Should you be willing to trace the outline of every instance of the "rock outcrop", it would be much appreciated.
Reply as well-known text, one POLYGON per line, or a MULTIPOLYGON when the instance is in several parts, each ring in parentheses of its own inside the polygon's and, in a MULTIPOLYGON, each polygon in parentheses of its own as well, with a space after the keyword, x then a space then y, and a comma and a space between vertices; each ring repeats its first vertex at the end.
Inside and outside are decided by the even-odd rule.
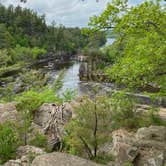
POLYGON ((71 118, 72 114, 71 110, 67 109, 68 108, 64 106, 66 105, 61 105, 59 106, 55 104, 43 104, 35 113, 34 120, 32 125, 33 130, 35 130, 47 136, 48 141, 48 145, 50 149, 55 150, 55 149, 59 144, 64 132, 64 126, 68 121, 71 118))
POLYGON ((40 155, 45 154, 45 151, 42 149, 32 146, 27 145, 25 146, 21 146, 18 148, 16 154, 17 152, 17 159, 15 160, 10 160, 3 165, 4 166, 30 166, 32 162, 32 161, 36 156, 40 155))
POLYGON ((40 148, 28 145, 24 146, 21 146, 17 149, 16 154, 17 154, 17 158, 22 158, 20 157, 25 156, 31 154, 36 155, 34 156, 45 154, 44 150, 40 148))
POLYGON ((67 154, 62 153, 58 153, 54 152, 55 153, 51 153, 49 154, 43 155, 36 157, 32 163, 32 166, 102 166, 102 165, 94 163, 88 160, 84 159, 74 156, 67 154))
POLYGON ((141 128, 135 133, 129 133, 128 131, 124 130, 120 130, 114 131, 112 135, 113 139, 113 145, 112 150, 109 152, 112 153, 115 157, 116 155, 116 162, 122 164, 125 162, 130 162, 134 164, 134 166, 164 166, 165 163, 166 165, 166 127, 160 126, 152 126, 145 128, 141 128))
POLYGON ((0 123, 3 123, 7 121, 16 121, 18 118, 18 112, 16 110, 16 104, 17 103, 13 102, 12 103, 0 104, 0 123))

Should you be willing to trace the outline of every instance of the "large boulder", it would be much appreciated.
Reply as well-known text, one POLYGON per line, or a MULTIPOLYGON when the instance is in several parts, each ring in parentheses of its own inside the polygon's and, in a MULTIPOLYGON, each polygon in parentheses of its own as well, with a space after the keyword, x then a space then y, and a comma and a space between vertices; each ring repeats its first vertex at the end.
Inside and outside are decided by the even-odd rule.
POLYGON ((152 140, 157 141, 166 142, 166 127, 162 126, 149 126, 151 127, 147 127, 138 129, 137 134, 136 132, 136 137, 139 141, 140 139, 143 140, 152 140))
POLYGON ((88 160, 84 159, 74 156, 67 154, 54 152, 54 153, 47 154, 39 156, 34 159, 32 163, 32 166, 102 166, 102 165, 94 163, 88 160))
POLYGON ((33 146, 27 145, 25 146, 20 146, 17 150, 16 152, 17 156, 16 155, 17 159, 15 160, 10 160, 3 165, 4 166, 30 166, 34 158, 39 155, 45 154, 44 150, 33 146))
POLYGON ((118 131, 114 131, 112 135, 113 139, 113 146, 111 152, 115 157, 116 155, 116 162, 120 163, 121 164, 125 162, 133 162, 136 157, 138 154, 138 149, 137 147, 133 145, 134 139, 133 140, 134 136, 133 133, 130 133, 125 130, 116 130, 118 131))
POLYGON ((16 154, 17 152, 17 158, 22 158, 20 157, 25 156, 31 154, 36 155, 34 156, 45 154, 45 151, 43 149, 33 146, 28 145, 24 146, 21 146, 17 149, 16 154))
POLYGON ((49 104, 45 103, 47 104, 43 104, 35 113, 34 118, 33 130, 39 131, 39 133, 41 133, 47 136, 48 141, 48 145, 49 149, 54 150, 58 147, 61 139, 62 139, 64 132, 64 127, 72 115, 72 113, 70 109, 64 105, 49 104))
POLYGON ((132 133, 127 131, 123 129, 115 131, 112 134, 113 139, 112 144, 112 148, 110 152, 111 153, 116 157, 116 162, 121 164, 125 162, 130 162, 134 164, 136 166, 162 166, 164 165, 162 164, 166 162, 166 127, 162 126, 151 126, 149 127, 137 129, 139 130, 135 133, 132 133))
POLYGON ((4 166, 24 166, 21 164, 21 160, 19 159, 17 160, 10 160, 3 165, 4 166))
POLYGON ((0 104, 0 123, 3 123, 7 121, 16 121, 18 118, 18 112, 16 110, 16 104, 15 102, 11 102, 11 103, 0 104))
POLYGON ((162 150, 158 150, 155 148, 149 148, 141 147, 139 151, 139 154, 135 160, 134 163, 135 166, 164 166, 163 164, 165 161, 165 153, 164 149, 162 152, 162 150))

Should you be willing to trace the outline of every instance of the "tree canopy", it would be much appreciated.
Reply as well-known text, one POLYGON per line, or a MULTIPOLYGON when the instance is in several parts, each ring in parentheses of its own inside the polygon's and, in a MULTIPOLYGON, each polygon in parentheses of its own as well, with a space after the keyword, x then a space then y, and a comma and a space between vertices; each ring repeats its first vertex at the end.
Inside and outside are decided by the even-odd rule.
POLYGON ((100 30, 104 30, 105 31, 111 28, 117 36, 112 46, 109 46, 109 52, 110 62, 112 63, 112 67, 107 68, 107 74, 109 74, 111 79, 119 83, 131 88, 140 88, 143 90, 148 90, 149 88, 153 91, 160 90, 164 93, 166 91, 165 87, 166 77, 166 49, 165 45, 166 37, 166 12, 165 7, 162 1, 146 1, 136 6, 129 6, 127 0, 116 0, 111 3, 109 3, 103 13, 99 16, 94 16, 90 18, 89 27, 89 31, 92 32, 100 30))

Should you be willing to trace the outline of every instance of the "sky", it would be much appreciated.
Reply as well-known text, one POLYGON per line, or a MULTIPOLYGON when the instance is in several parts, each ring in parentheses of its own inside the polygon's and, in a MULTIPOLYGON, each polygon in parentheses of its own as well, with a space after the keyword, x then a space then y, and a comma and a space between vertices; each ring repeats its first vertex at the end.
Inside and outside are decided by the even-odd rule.
MULTIPOLYGON (((96 0, 47 0, 27 0, 27 3, 22 3, 21 4, 19 0, 1 0, 3 4, 7 6, 11 4, 15 5, 15 6, 19 5, 23 7, 29 8, 35 11, 40 15, 46 14, 45 15, 47 24, 51 24, 54 20, 57 24, 62 24, 68 27, 86 27, 88 23, 89 17, 95 15, 99 15, 105 8, 107 3, 112 1, 110 0, 97 0, 100 2, 96 2, 96 0)), ((144 0, 130 0, 130 4, 135 4, 139 3, 144 0)))

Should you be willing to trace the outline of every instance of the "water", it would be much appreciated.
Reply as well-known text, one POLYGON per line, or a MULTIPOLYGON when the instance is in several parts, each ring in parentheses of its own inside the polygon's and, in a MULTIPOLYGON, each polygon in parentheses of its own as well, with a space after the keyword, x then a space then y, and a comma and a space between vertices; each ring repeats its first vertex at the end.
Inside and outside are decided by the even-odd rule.
POLYGON ((107 38, 107 41, 105 45, 106 46, 112 45, 115 40, 115 38, 107 38))
POLYGON ((103 94, 109 90, 111 87, 111 89, 115 89, 115 86, 113 84, 107 83, 100 83, 89 81, 88 82, 84 81, 80 81, 79 74, 79 68, 81 64, 82 63, 76 62, 73 65, 68 68, 67 69, 64 76, 63 81, 62 79, 63 85, 59 92, 60 95, 64 95, 62 94, 65 93, 66 90, 76 91, 76 94, 79 96, 85 95, 89 95, 93 94, 93 90, 94 88, 98 88, 98 93, 103 94))
POLYGON ((80 82, 79 75, 79 73, 80 63, 76 62, 74 64, 67 69, 64 76, 62 81, 63 83, 63 85, 59 92, 61 94, 63 94, 66 90, 70 90, 72 91, 76 90, 79 95, 80 88, 79 87, 80 82))
MULTIPOLYGON (((77 91, 76 92, 78 96, 85 95, 91 95, 93 90, 93 89, 97 87, 99 90, 98 94, 99 93, 102 94, 106 92, 110 89, 116 89, 115 85, 109 83, 109 84, 104 83, 90 82, 91 81, 86 82, 80 81, 79 74, 79 70, 81 63, 79 62, 74 62, 74 64, 68 67, 66 70, 63 80, 62 79, 63 85, 61 89, 60 88, 59 94, 62 95, 67 91, 65 90, 75 91, 77 91)), ((111 44, 116 40, 112 38, 108 38, 106 43, 105 46, 111 45, 111 44)))

